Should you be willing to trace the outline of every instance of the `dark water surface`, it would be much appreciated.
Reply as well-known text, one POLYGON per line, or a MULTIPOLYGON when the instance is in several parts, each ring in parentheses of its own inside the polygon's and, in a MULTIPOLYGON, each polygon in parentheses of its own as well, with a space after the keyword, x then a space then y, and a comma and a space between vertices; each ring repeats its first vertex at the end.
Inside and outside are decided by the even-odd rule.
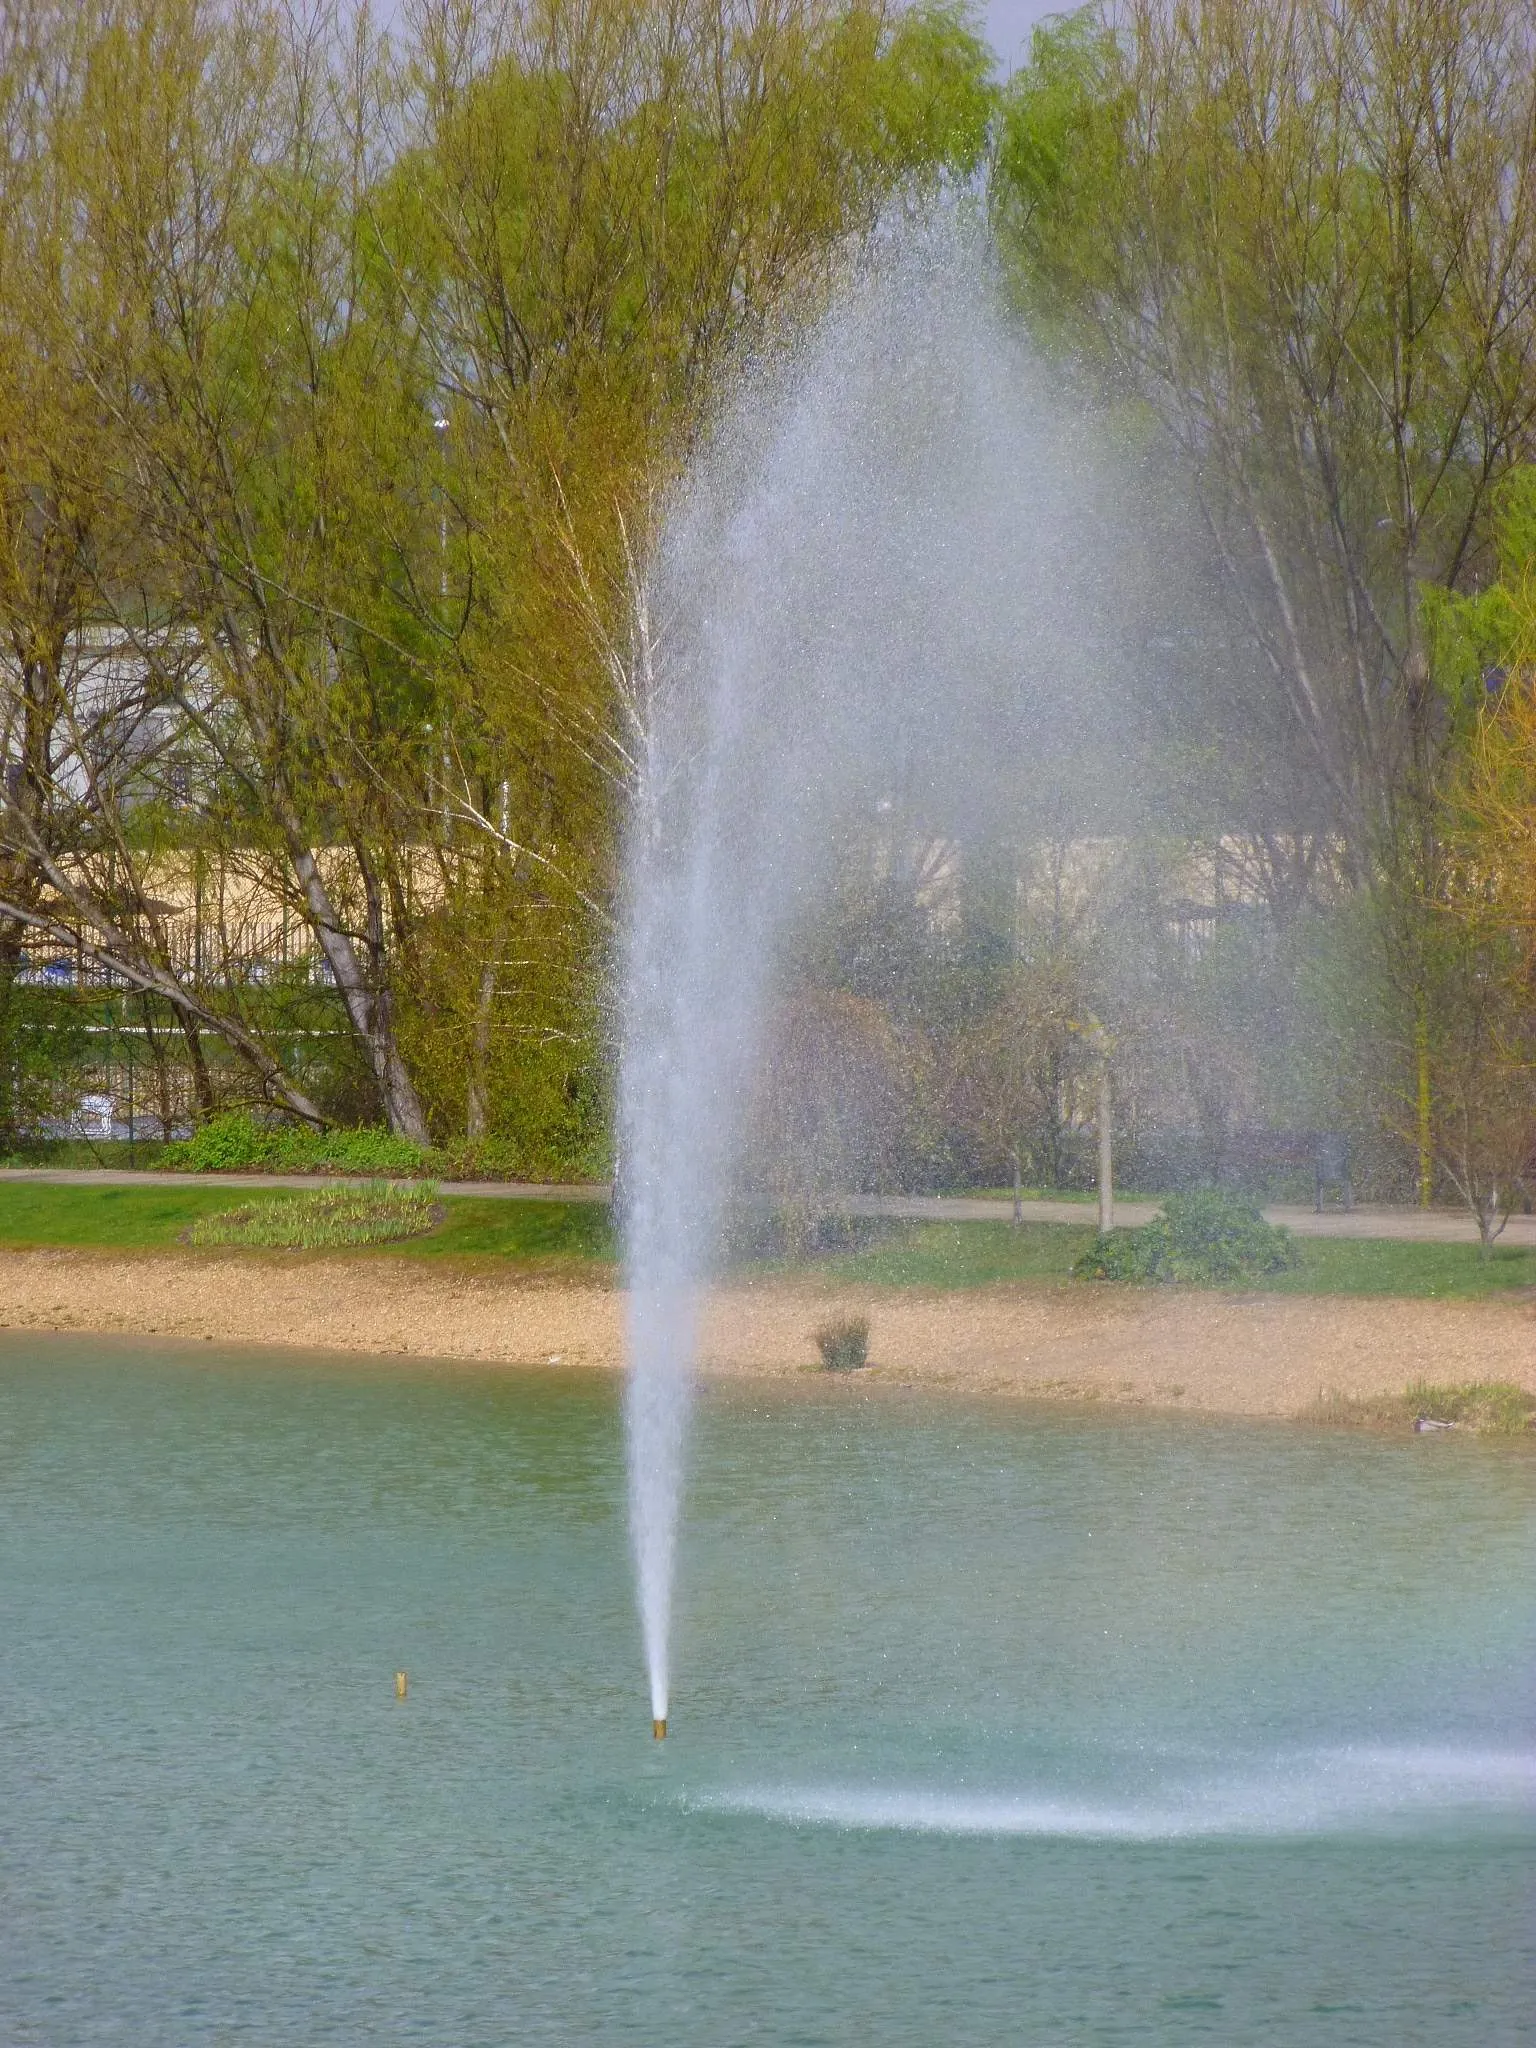
POLYGON ((651 1743, 627 1570, 615 1388, 605 1384, 61 1340, 0 1342, 0 2044, 37 2044, 679 2044, 944 2044, 1492 2048, 1536 2039, 1536 1734, 1536 1462, 1518 1449, 1269 1428, 1091 1419, 835 1395, 711 1398, 700 1427, 683 1561, 673 1740, 651 1743))

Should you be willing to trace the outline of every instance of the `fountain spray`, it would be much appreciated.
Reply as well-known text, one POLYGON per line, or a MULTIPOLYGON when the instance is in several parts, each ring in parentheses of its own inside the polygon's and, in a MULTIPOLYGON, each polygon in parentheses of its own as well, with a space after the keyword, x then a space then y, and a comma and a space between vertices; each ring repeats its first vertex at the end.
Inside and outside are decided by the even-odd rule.
POLYGON ((627 1293, 627 1439, 631 1525, 654 1735, 664 1737, 669 1707, 669 1634, 701 1294, 710 1278, 785 950, 825 901, 853 820, 897 811, 963 833, 979 827, 988 805, 1017 804, 1025 782, 1055 788, 1084 756, 1083 733, 1103 730, 1104 679, 1116 668, 1112 497, 1102 442, 1001 317, 985 267, 951 221, 887 236, 792 357, 747 380, 670 505, 648 578, 642 616, 656 627, 632 706, 639 760, 625 846, 618 1123, 627 1293))

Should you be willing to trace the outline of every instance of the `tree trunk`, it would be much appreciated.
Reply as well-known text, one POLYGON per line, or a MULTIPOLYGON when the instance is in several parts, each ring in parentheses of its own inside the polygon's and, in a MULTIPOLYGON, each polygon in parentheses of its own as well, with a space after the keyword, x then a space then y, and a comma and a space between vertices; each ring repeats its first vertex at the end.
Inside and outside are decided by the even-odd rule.
POLYGON ((198 1021, 184 1005, 175 1005, 177 1018, 187 1049, 198 1112, 205 1118, 214 1115, 216 1108, 216 1099, 198 1021))
POLYGON ((477 995, 468 1086, 466 1118, 466 1135, 472 1143, 485 1138, 488 1121, 488 1070, 495 984, 495 961, 488 958, 482 967, 477 995))
MULTIPOLYGON (((317 938, 350 1021, 365 1050, 391 1132, 424 1146, 431 1141, 422 1105, 396 1043, 390 996, 386 987, 371 986, 356 945, 343 926, 316 859, 291 812, 282 818, 294 870, 317 938)), ((370 917, 376 914, 376 900, 370 900, 370 917)), ((371 899, 377 894, 364 875, 371 899)))

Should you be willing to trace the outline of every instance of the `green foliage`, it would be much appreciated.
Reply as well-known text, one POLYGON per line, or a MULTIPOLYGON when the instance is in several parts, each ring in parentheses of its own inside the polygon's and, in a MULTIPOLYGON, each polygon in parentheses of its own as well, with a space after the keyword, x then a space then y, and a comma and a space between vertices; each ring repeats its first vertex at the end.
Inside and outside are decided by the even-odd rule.
POLYGON ((964 176, 976 171, 985 153, 997 96, 989 80, 994 58, 970 8, 956 3, 912 7, 899 13, 875 67, 870 100, 882 158, 896 177, 922 178, 946 171, 964 176))
MULTIPOLYGON (((1529 274, 1528 216, 1509 212, 1504 194, 1529 189, 1536 161, 1528 0, 1416 0, 1390 9, 1339 7, 1328 0, 1229 0, 1205 6, 1119 0, 1046 25, 1006 95, 996 162, 994 212, 1019 293, 1046 334, 1063 334, 1115 389, 1158 415, 1168 448, 1183 452, 1228 573, 1233 633, 1251 638, 1248 726, 1275 732, 1243 795, 1251 829, 1328 831, 1374 852, 1431 793, 1456 723, 1424 676, 1420 593, 1435 583, 1465 593, 1482 581, 1504 477, 1528 450, 1530 301, 1512 282, 1529 274), (1265 574, 1243 568, 1262 534, 1265 574), (1443 151, 1432 138, 1455 129, 1458 148, 1443 151)), ((1481 648, 1499 638, 1503 601, 1493 596, 1456 622, 1481 648)))
POLYGON ((898 1028, 886 1007, 843 991, 803 990, 781 1006, 773 1021, 760 1064, 744 1150, 744 1166, 750 1188, 773 1211, 772 1222, 792 1246, 809 1250, 846 1191, 910 1186, 913 1168, 924 1152, 923 1111, 935 1095, 926 1047, 920 1038, 898 1028))
POLYGON ((431 1183, 402 1185, 382 1181, 296 1195, 288 1199, 262 1200, 200 1219, 187 1231, 188 1241, 197 1246, 241 1246, 281 1249, 320 1249, 349 1247, 395 1241, 425 1233, 437 1222, 436 1189, 431 1183))
POLYGON ((1288 1230, 1266 1223, 1256 1204, 1213 1190, 1168 1197, 1162 1216, 1142 1228, 1101 1234, 1072 1268, 1079 1279, 1196 1284, 1234 1284, 1284 1272, 1299 1264, 1299 1252, 1288 1230))
POLYGON ((992 185, 993 211, 1006 248, 1017 260, 1013 280, 1041 332, 1063 336, 1073 348, 1095 352, 1103 339, 1083 315, 1083 286, 1101 290, 1113 273, 1114 249, 1110 237, 1077 237, 1075 224, 1096 214, 1115 215, 1118 205, 1115 195, 1125 169, 1124 125, 1135 104, 1126 82, 1122 52, 1112 31, 1089 10, 1053 18, 1033 30, 1028 64, 1016 74, 1002 94, 992 185))
POLYGON ((863 1314, 849 1313, 834 1318, 817 1328, 813 1334, 826 1371, 847 1371, 860 1369, 868 1363, 869 1317, 863 1314))
POLYGON ((994 1171, 1005 1170, 1016 1152, 1024 1173, 1053 1189, 1067 1186, 1080 1162, 1084 1135, 1071 1116, 1075 1101, 1093 1081, 1093 1045, 1087 1029, 1093 991, 1082 947, 1048 938, 1009 967, 997 1001, 972 1029, 959 1035, 954 1046, 948 1108, 966 1135, 972 1155, 994 1171))
POLYGON ((83 1010, 71 992, 24 985, 17 976, 14 961, 0 966, 0 1146, 8 1150, 17 1146, 46 1117, 67 1114, 81 1092, 90 1052, 83 1010))
POLYGON ((157 1169, 167 1148, 161 1140, 136 1138, 131 1147, 126 1138, 108 1139, 59 1138, 55 1139, 28 1138, 0 1159, 0 1167, 141 1171, 157 1169))
POLYGON ((1536 566, 1536 464, 1523 464, 1504 475, 1493 495, 1492 540, 1498 563, 1498 576, 1480 591, 1462 595, 1429 583, 1419 593, 1435 682, 1451 710, 1458 738, 1468 740, 1490 698, 1490 683, 1515 660, 1522 627, 1522 598, 1526 601, 1536 566))
POLYGON ((304 1126, 261 1122, 247 1112, 229 1112, 209 1120, 188 1140, 165 1147, 164 1165, 189 1172, 327 1172, 351 1174, 413 1174, 422 1171, 426 1155, 422 1147, 378 1128, 320 1131, 304 1126))
POLYGON ((1087 10, 1057 17, 1037 27, 1032 34, 1028 64, 1014 76, 1004 94, 997 150, 998 198, 1015 209, 1027 230, 1038 207, 1061 202, 1066 190, 1104 180, 1118 166, 1117 121, 1125 106, 1121 57, 1113 32, 1087 10))

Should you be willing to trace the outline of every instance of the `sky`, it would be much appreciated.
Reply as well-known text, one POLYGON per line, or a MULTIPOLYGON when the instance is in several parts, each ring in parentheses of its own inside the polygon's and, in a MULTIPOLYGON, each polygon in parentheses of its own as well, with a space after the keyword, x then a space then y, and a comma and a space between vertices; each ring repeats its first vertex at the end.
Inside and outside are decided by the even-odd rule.
POLYGON ((997 52, 1005 73, 1018 66, 1025 52, 1031 27, 1048 14, 1068 11, 1077 0, 984 0, 984 17, 989 38, 997 52))
MULTIPOLYGON (((1080 0, 976 0, 983 14, 988 36, 999 57, 1004 74, 1017 67, 1025 51, 1032 26, 1048 14, 1069 11, 1080 0)), ((398 20, 403 10, 403 0, 374 0, 374 17, 390 22, 398 20)))

